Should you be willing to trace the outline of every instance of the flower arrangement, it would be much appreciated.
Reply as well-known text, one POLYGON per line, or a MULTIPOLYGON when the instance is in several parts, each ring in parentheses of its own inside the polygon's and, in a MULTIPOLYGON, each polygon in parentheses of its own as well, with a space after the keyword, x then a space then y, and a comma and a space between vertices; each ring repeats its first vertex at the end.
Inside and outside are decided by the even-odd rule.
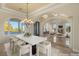
POLYGON ((24 37, 27 37, 31 36, 31 33, 26 33, 25 32, 24 37))

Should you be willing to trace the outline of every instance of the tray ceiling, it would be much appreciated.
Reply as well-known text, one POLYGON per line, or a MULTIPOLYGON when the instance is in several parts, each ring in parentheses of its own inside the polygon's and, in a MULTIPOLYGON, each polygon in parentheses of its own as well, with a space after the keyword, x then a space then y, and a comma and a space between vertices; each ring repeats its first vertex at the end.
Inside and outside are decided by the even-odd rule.
MULTIPOLYGON (((8 3, 4 5, 6 6, 5 7, 9 8, 10 9, 11 9, 25 13, 27 13, 27 3, 8 3)), ((45 6, 49 4, 47 3, 28 3, 28 12, 30 13, 34 11, 44 7, 45 6)))

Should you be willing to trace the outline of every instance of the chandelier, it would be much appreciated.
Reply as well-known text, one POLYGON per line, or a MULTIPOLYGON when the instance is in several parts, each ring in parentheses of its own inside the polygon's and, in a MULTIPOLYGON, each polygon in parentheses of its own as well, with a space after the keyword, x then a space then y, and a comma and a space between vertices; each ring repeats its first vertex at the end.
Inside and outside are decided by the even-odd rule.
POLYGON ((27 19, 27 18, 23 20, 22 23, 25 23, 29 25, 34 23, 33 22, 31 19, 27 19))
POLYGON ((27 17, 23 20, 20 22, 25 23, 29 25, 34 23, 33 22, 32 19, 29 18, 28 11, 28 2, 27 5, 27 17))

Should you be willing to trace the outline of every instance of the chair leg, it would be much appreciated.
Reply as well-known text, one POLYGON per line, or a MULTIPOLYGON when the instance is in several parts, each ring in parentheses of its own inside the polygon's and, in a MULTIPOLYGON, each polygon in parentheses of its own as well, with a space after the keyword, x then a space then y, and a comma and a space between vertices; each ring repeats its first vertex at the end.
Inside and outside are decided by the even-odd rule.
POLYGON ((21 56, 21 50, 19 50, 19 56, 21 56))
POLYGON ((51 56, 51 47, 50 45, 47 49, 47 56, 51 56))
POLYGON ((50 55, 51 57, 51 46, 49 50, 50 55))
POLYGON ((32 46, 30 46, 30 56, 32 56, 32 46))
POLYGON ((37 44, 37 48, 36 55, 39 56, 39 48, 37 44))

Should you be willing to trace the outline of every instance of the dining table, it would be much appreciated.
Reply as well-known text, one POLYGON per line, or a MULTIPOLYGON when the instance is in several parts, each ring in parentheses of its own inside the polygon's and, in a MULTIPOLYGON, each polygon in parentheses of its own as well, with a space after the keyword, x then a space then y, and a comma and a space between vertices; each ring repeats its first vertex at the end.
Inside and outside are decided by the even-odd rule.
POLYGON ((14 37, 16 37, 20 39, 21 40, 25 41, 27 43, 32 45, 32 53, 33 55, 36 54, 36 47, 39 43, 47 40, 47 37, 33 36, 35 35, 28 36, 24 36, 24 34, 19 34, 14 37))

